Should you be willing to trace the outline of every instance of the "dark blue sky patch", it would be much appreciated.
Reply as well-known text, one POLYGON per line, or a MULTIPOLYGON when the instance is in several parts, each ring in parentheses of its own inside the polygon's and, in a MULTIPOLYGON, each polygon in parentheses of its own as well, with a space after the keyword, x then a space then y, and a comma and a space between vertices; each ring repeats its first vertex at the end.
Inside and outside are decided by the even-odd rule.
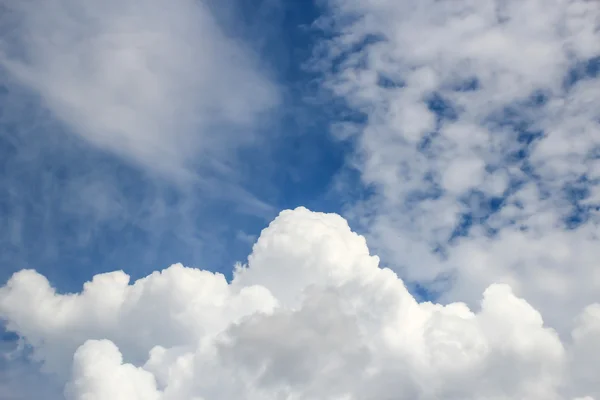
POLYGON ((421 284, 417 282, 406 282, 407 288, 411 294, 415 297, 416 300, 420 302, 427 301, 435 302, 439 297, 440 293, 432 290, 430 285, 421 284))
POLYGON ((0 341, 5 342, 13 343, 17 341, 19 337, 16 333, 9 331, 7 331, 3 323, 0 327, 0 341))
POLYGON ((381 42, 385 41, 385 38, 381 36, 372 34, 367 34, 362 38, 340 54, 334 57, 331 61, 331 73, 339 73, 340 71, 349 67, 360 70, 368 67, 368 59, 366 49, 381 42))
POLYGON ((425 102, 429 110, 430 111, 435 114, 438 126, 442 120, 455 121, 458 117, 458 113, 451 102, 440 93, 438 92, 434 92, 425 97, 425 102))
POLYGON ((563 219, 564 224, 565 228, 571 230, 575 229, 584 224, 589 220, 592 211, 596 211, 599 209, 597 207, 583 206, 579 205, 575 205, 567 215, 563 219))
POLYGON ((534 141, 539 140, 543 138, 543 132, 539 131, 533 131, 528 130, 524 131, 518 132, 517 137, 517 142, 525 146, 530 146, 534 141))
POLYGON ((476 91, 481 88, 481 83, 477 77, 472 77, 470 78, 464 79, 454 83, 450 86, 450 90, 458 92, 467 92, 476 91))
POLYGON ((597 56, 587 61, 585 68, 585 72, 587 77, 592 78, 597 78, 600 74, 600 56, 597 56))
POLYGON ((389 74, 385 74, 380 72, 377 78, 377 85, 382 88, 387 89, 397 89, 402 88, 406 86, 406 82, 404 80, 390 76, 389 74))
POLYGON ((473 226, 474 222, 473 214, 469 212, 465 212, 460 214, 458 221, 454 227, 453 230, 448 239, 448 245, 454 245, 459 238, 468 236, 471 228, 473 226))
POLYGON ((543 90, 537 89, 523 102, 522 106, 525 108, 534 109, 538 109, 546 105, 550 97, 550 94, 543 90))
POLYGON ((529 157, 534 149, 535 146, 544 136, 543 132, 538 131, 522 130, 524 131, 510 132, 507 135, 517 136, 516 137, 512 144, 509 140, 508 144, 509 148, 505 157, 504 160, 505 165, 511 165, 520 164, 524 172, 528 173, 533 173, 528 163, 529 157))
POLYGON ((435 279, 425 282, 418 282, 406 281, 407 288, 417 301, 422 302, 428 301, 429 302, 437 302, 443 293, 447 291, 453 284, 455 278, 452 271, 448 271, 438 275, 435 279))
MULTIPOLYGON (((460 214, 459 219, 448 239, 448 244, 454 245, 459 238, 468 236, 473 226, 485 226, 488 219, 494 214, 500 211, 504 205, 508 194, 506 193, 501 196, 489 196, 485 193, 479 190, 473 189, 458 199, 464 206, 465 211, 460 214)), ((497 233, 494 229, 487 229, 490 235, 497 233)))
POLYGON ((599 208, 599 204, 589 204, 584 201, 590 197, 592 187, 600 184, 599 180, 590 180, 585 174, 573 181, 566 183, 562 189, 563 196, 565 200, 569 205, 569 209, 563 218, 564 225, 568 229, 575 229, 589 221, 593 214, 597 212, 599 208))
POLYGON ((592 79, 600 76, 600 56, 597 56, 590 59, 578 62, 570 69, 563 81, 563 89, 568 92, 574 85, 583 80, 588 79, 592 79))
POLYGON ((526 114, 525 109, 520 107, 520 105, 511 105, 503 108, 487 117, 484 123, 487 126, 493 131, 504 131, 511 130, 515 132, 523 132, 529 130, 533 120, 526 114))

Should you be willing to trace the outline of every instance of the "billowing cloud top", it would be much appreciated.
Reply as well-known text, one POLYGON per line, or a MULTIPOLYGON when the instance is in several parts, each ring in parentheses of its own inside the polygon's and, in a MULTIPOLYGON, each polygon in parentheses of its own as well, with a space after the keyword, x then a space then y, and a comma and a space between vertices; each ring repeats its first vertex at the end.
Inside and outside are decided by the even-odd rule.
POLYGON ((102 273, 86 284, 80 294, 57 294, 46 278, 31 270, 17 273, 0 291, 0 316, 33 347, 33 354, 65 389, 66 398, 74 400, 291 399, 547 399, 600 398, 600 385, 594 370, 600 339, 600 304, 585 308, 572 335, 561 340, 556 332, 544 325, 542 315, 504 285, 491 285, 483 294, 480 309, 473 311, 461 303, 442 305, 417 302, 392 270, 380 268, 378 257, 370 255, 364 238, 352 232, 343 217, 300 209, 284 211, 262 232, 246 265, 238 267, 231 283, 219 274, 175 265, 132 283, 124 272, 102 273))

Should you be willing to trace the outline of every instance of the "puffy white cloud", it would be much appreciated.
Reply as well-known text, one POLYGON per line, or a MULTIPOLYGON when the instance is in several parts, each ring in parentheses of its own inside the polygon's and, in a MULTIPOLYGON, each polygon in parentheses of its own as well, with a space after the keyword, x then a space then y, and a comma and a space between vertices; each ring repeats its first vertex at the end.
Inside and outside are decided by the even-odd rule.
POLYGON ((570 331, 573 314, 595 300, 600 287, 598 272, 598 155, 600 132, 600 8, 597 2, 582 0, 437 1, 433 0, 329 0, 328 18, 323 18, 320 25, 328 33, 317 53, 316 66, 326 74, 322 84, 364 118, 363 123, 336 126, 336 136, 353 138, 357 151, 355 164, 364 183, 373 189, 374 195, 352 211, 357 221, 364 222, 365 232, 376 251, 406 279, 426 285, 444 285, 441 301, 462 300, 474 305, 483 289, 492 283, 509 283, 517 293, 545 312, 548 322, 562 332, 570 331))
POLYGON ((152 399, 360 399, 546 399, 600 398, 600 385, 593 375, 599 365, 594 351, 600 343, 600 305, 591 305, 582 313, 571 338, 561 339, 554 330, 544 325, 542 315, 524 300, 517 297, 507 285, 497 284, 486 289, 478 309, 470 310, 463 302, 444 305, 417 302, 394 272, 379 267, 378 257, 370 255, 364 238, 352 232, 344 219, 337 215, 316 213, 300 208, 283 212, 261 234, 246 265, 239 265, 230 284, 221 275, 175 265, 130 284, 128 276, 120 271, 97 276, 77 294, 57 294, 44 277, 33 271, 19 271, 0 291, 0 316, 32 346, 34 355, 65 389, 65 397, 75 400, 152 399))
MULTIPOLYGON (((153 171, 180 177, 191 167, 207 167, 226 163, 221 151, 251 141, 260 116, 278 103, 277 88, 261 68, 249 44, 224 31, 204 1, 172 0, 167 9, 161 0, 84 0, 28 0, 17 2, 3 2, 3 32, 0 41, 0 65, 14 78, 40 96, 50 111, 76 134, 93 144, 153 171)), ((218 7, 229 7, 232 3, 224 2, 218 7)))

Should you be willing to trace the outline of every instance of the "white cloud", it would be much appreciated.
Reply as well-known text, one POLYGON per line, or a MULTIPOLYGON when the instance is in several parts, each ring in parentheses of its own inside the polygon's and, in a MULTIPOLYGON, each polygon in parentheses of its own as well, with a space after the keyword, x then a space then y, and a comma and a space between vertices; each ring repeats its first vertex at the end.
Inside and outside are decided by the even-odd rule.
POLYGON ((223 151, 252 140, 261 115, 277 104, 278 96, 276 87, 260 69, 259 62, 247 44, 226 34, 203 2, 188 0, 172 0, 167 7, 161 0, 109 0, 105 1, 53 0, 49 1, 29 0, 9 3, 3 1, 5 26, 0 43, 0 64, 16 79, 41 97, 48 109, 73 132, 91 143, 155 172, 180 177, 191 167, 226 164, 223 151))
POLYGON ((352 211, 358 221, 364 221, 371 245, 406 278, 426 285, 449 279, 450 289, 442 294, 443 301, 464 300, 473 305, 484 288, 493 283, 510 283, 519 294, 546 313, 549 323, 561 331, 569 331, 574 313, 596 299, 600 284, 598 277, 597 192, 597 156, 600 134, 600 75, 592 73, 600 58, 600 9, 597 2, 581 0, 436 1, 432 0, 330 0, 327 20, 321 21, 330 38, 321 45, 319 55, 326 54, 329 64, 319 57, 316 64, 327 71, 323 84, 352 109, 365 115, 367 121, 347 133, 357 140, 358 168, 364 183, 375 189, 375 196, 352 211), (567 229, 567 221, 577 207, 585 219, 576 229, 567 229), (448 241, 465 224, 464 215, 474 223, 467 236, 448 241), (489 216, 493 196, 502 198, 501 210, 489 216), (591 192, 578 201, 568 187, 591 192), (441 247, 444 259, 433 253, 441 247))
POLYGON ((600 386, 593 373, 598 367, 594 351, 600 342, 600 305, 592 305, 582 313, 572 337, 561 340, 556 332, 544 325, 542 315, 504 285, 493 285, 486 289, 478 311, 472 311, 462 302, 444 306, 417 302, 391 270, 378 268, 378 257, 370 255, 364 238, 352 233, 345 220, 335 214, 314 213, 302 208, 282 212, 260 236, 246 266, 239 266, 231 284, 217 274, 176 265, 129 284, 128 276, 121 272, 98 275, 78 294, 58 295, 44 277, 31 270, 18 272, 0 291, 0 316, 34 348, 34 354, 64 387, 68 400, 136 399, 365 399, 546 399, 600 398, 600 386))

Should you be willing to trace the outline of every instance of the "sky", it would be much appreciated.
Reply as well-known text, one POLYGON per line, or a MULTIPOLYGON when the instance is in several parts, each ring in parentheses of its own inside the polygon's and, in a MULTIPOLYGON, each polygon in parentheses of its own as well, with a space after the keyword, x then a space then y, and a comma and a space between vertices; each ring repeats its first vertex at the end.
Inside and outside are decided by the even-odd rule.
POLYGON ((96 400, 333 399, 455 399, 600 400, 600 273, 599 258, 600 164, 600 3, 592 0, 171 0, 0 0, 0 399, 96 400))

